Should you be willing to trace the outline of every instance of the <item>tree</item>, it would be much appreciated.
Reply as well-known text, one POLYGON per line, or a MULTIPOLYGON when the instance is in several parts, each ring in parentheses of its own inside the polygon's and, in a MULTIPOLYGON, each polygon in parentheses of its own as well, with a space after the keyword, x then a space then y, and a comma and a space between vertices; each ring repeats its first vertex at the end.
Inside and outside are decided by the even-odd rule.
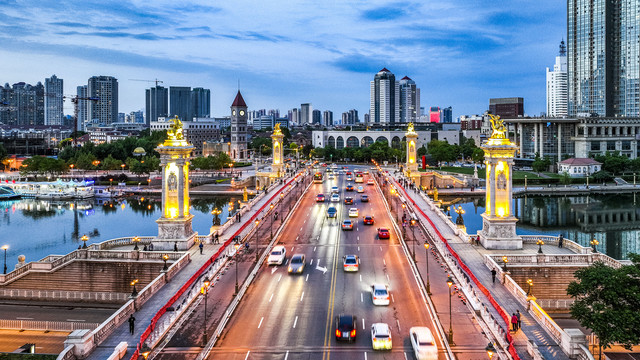
POLYGON ((547 170, 550 164, 550 160, 546 158, 541 158, 537 152, 534 161, 532 165, 533 170, 539 173, 547 170))
POLYGON ((8 153, 4 147, 3 144, 0 144, 0 163, 4 164, 6 166, 7 165, 8 153))
POLYGON ((595 160, 602 163, 602 170, 605 170, 613 174, 621 174, 625 170, 631 166, 630 161, 628 157, 619 153, 618 151, 612 153, 608 152, 604 155, 596 155, 595 160))
POLYGON ((560 180, 561 184, 566 185, 570 184, 572 181, 572 179, 570 175, 566 171, 562 173, 560 180))
POLYGON ((475 163, 482 163, 484 159, 485 155, 484 152, 485 151, 480 148, 475 148, 472 154, 472 161, 475 163))
POLYGON ((593 178, 595 182, 607 182, 613 180, 614 176, 614 175, 609 172, 604 170, 601 170, 593 174, 593 178))
POLYGON ((600 346, 606 349, 613 343, 619 343, 629 350, 634 345, 640 343, 640 254, 628 254, 633 265, 625 265, 617 269, 606 265, 602 262, 597 262, 588 267, 579 270, 574 273, 577 280, 570 283, 566 293, 575 299, 570 309, 572 317, 579 321, 581 325, 590 329, 599 337, 600 346))
POLYGON ((110 155, 108 155, 102 162, 102 168, 106 170, 116 170, 121 169, 121 166, 123 162, 120 160, 116 159, 110 155))

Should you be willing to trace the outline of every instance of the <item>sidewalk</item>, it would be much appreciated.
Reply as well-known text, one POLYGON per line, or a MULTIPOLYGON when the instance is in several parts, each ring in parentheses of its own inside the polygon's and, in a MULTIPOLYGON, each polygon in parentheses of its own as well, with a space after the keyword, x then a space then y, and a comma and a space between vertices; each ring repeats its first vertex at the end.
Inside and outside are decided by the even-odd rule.
MULTIPOLYGON (((505 286, 498 282, 492 283, 491 273, 484 263, 483 258, 485 254, 494 253, 508 253, 531 254, 537 252, 537 245, 525 245, 522 250, 487 250, 480 246, 474 246, 459 238, 445 222, 431 208, 428 202, 423 198, 423 194, 407 189, 406 192, 417 205, 429 218, 441 234, 482 284, 488 289, 499 304, 509 315, 519 310, 522 317, 522 331, 512 332, 514 346, 521 359, 531 359, 527 351, 529 340, 537 345, 538 349, 545 359, 570 359, 545 331, 520 303, 514 298, 505 286)), ((543 246, 544 253, 572 253, 567 249, 547 245, 543 246)), ((424 218, 420 212, 414 212, 426 227, 431 227, 430 223, 424 218)), ((497 311, 491 305, 487 306, 495 319, 501 319, 497 311)), ((489 299, 479 291, 477 292, 484 303, 489 304, 489 299)), ((401 187, 400 183, 395 179, 395 185, 401 187)))
MULTIPOLYGON (((139 309, 134 314, 135 320, 135 330, 133 336, 129 331, 129 325, 127 321, 123 322, 108 338, 89 355, 91 359, 107 359, 113 352, 115 347, 121 342, 127 342, 128 346, 127 354, 132 354, 136 349, 137 344, 142 334, 150 323, 152 319, 156 314, 174 295, 223 245, 234 233, 242 227, 245 221, 233 223, 220 237, 220 244, 205 244, 203 254, 199 254, 199 247, 193 246, 189 251, 191 260, 170 282, 166 284, 155 294, 139 309)), ((269 201, 271 195, 284 188, 287 181, 282 184, 280 184, 272 189, 249 210, 243 217, 250 221, 251 217, 265 204, 269 201)))

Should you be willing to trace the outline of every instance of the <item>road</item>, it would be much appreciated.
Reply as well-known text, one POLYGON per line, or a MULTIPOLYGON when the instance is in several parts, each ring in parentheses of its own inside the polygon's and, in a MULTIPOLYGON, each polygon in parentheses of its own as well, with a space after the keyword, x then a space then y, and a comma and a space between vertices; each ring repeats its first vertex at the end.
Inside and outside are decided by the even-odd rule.
POLYGON ((93 305, 90 307, 79 306, 72 304, 65 305, 59 304, 54 306, 50 304, 38 304, 28 305, 4 303, 0 305, 0 319, 13 320, 26 320, 49 321, 101 323, 114 313, 120 305, 106 304, 102 307, 99 305, 93 305))
MULTIPOLYGON (((431 319, 403 251, 384 206, 382 196, 374 186, 362 184, 370 198, 370 203, 361 203, 359 193, 345 191, 346 177, 343 173, 334 180, 325 179, 324 184, 314 184, 304 197, 278 242, 287 248, 288 258, 295 253, 306 254, 307 266, 302 275, 287 275, 287 265, 269 267, 263 264, 257 276, 213 350, 210 358, 241 359, 400 359, 413 358, 408 333, 411 326, 427 326, 434 332, 431 319), (358 325, 356 343, 337 343, 334 334, 334 317, 341 313, 356 315, 358 325), (386 322, 392 329, 393 351, 373 352, 371 345, 370 325, 375 322, 386 322), (369 287, 374 283, 386 284, 390 288, 392 301, 389 306, 373 306, 369 287), (346 254, 356 254, 361 258, 360 272, 346 273, 342 271, 342 257, 346 254), (340 225, 351 207, 357 207, 360 213, 353 231, 342 231, 340 225), (339 186, 341 203, 328 203, 331 186, 339 186), (385 227, 391 230, 391 240, 377 240, 377 227, 385 227), (326 210, 333 204, 339 211, 336 219, 326 218, 326 210), (363 215, 374 215, 376 222, 374 226, 363 225, 363 215), (327 203, 315 203, 315 195, 321 192, 327 195, 327 203), (355 198, 354 205, 343 205, 346 194, 355 198)), ((442 340, 437 340, 438 349, 443 349, 442 340)), ((446 358, 441 351, 439 359, 446 358)))

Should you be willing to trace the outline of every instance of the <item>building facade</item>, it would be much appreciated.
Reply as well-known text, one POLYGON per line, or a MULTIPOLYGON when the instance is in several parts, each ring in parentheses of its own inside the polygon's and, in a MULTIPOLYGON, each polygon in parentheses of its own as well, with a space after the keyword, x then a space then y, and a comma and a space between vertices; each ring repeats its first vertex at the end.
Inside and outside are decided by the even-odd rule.
POLYGON ((312 113, 312 123, 315 125, 322 125, 322 114, 320 110, 316 109, 314 109, 312 113))
POLYGON ((145 95, 146 95, 145 112, 146 119, 145 120, 148 126, 152 122, 156 122, 161 117, 168 117, 169 108, 168 97, 169 96, 168 89, 162 86, 156 86, 146 90, 145 95))
POLYGON ((567 66, 566 47, 563 40, 561 41, 559 55, 556 57, 554 66, 552 71, 548 68, 546 68, 546 115, 552 117, 563 117, 568 116, 568 83, 567 66))
POLYGON ((491 114, 499 116, 502 118, 515 118, 524 116, 524 102, 523 98, 519 97, 512 97, 508 98, 494 98, 490 99, 489 110, 491 114))
POLYGON ((333 112, 328 110, 325 110, 323 113, 323 125, 326 126, 333 126, 333 112))
POLYGON ((412 79, 406 76, 400 80, 399 85, 400 96, 399 101, 400 113, 399 122, 404 123, 417 122, 419 119, 420 113, 420 90, 412 79))
POLYGON ((88 123, 89 115, 89 110, 88 105, 86 100, 79 100, 88 97, 88 85, 77 86, 76 94, 78 99, 77 107, 78 111, 77 116, 78 117, 77 122, 78 129, 82 129, 86 128, 86 124, 88 123))
POLYGON ((298 124, 303 125, 312 124, 312 115, 313 111, 312 104, 310 103, 302 103, 300 109, 300 123, 298 124))
POLYGON ((400 120, 400 108, 399 103, 400 91, 399 84, 395 79, 395 75, 385 68, 383 68, 374 76, 374 80, 370 82, 370 122, 374 124, 394 124, 400 120))
POLYGON ((63 79, 58 78, 55 74, 48 78, 45 79, 45 95, 44 99, 45 115, 44 125, 62 125, 64 116, 63 111, 64 91, 63 84, 63 79))
POLYGON ((187 87, 169 86, 169 118, 174 118, 176 115, 182 121, 192 121, 193 118, 191 102, 191 88, 187 87))
POLYGON ((35 85, 31 85, 23 82, 19 82, 10 86, 6 83, 4 87, 0 87, 0 122, 7 125, 44 125, 45 115, 44 97, 45 93, 44 86, 39 82, 35 85))
POLYGON ((583 177, 590 176, 596 172, 600 171, 602 163, 590 158, 569 158, 558 163, 558 173, 561 174, 567 173, 570 177, 583 177))
MULTIPOLYGON (((183 134, 188 143, 192 144, 195 148, 192 156, 203 156, 204 143, 214 143, 220 141, 220 130, 219 123, 212 119, 201 118, 203 119, 200 121, 183 121, 183 134)), ((173 123, 172 121, 157 121, 150 124, 151 131, 168 130, 173 123)))
POLYGON ((87 96, 98 98, 98 101, 86 101, 88 109, 88 120, 91 124, 98 125, 109 125, 114 122, 117 122, 118 116, 118 83, 116 78, 111 76, 95 76, 88 79, 87 96))
POLYGON ((210 104, 211 98, 210 89, 206 89, 199 87, 197 88, 193 88, 191 92, 191 96, 192 116, 199 118, 208 118, 211 116, 210 111, 210 104))
POLYGON ((243 160, 248 158, 248 147, 247 143, 248 141, 247 136, 248 132, 247 125, 247 106, 239 90, 231 106, 231 145, 230 158, 237 160, 243 160))

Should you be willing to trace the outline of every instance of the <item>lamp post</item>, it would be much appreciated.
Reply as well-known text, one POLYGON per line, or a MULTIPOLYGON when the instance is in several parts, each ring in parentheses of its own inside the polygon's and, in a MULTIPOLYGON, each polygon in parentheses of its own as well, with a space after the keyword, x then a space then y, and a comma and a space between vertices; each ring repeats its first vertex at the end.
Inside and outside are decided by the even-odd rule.
POLYGON ((260 222, 261 221, 256 219, 255 222, 255 235, 256 243, 256 262, 260 261, 259 260, 258 242, 258 226, 260 222))
POLYGON ((123 163, 122 165, 121 163, 122 172, 124 175, 124 170, 126 165, 123 163))
POLYGON ((271 214, 270 218, 271 222, 270 231, 270 240, 274 239, 273 238, 273 230, 274 212, 273 214, 274 205, 272 202, 270 205, 270 210, 271 214))
POLYGON ((130 284, 132 287, 132 291, 131 295, 132 297, 136 297, 138 294, 138 292, 136 288, 136 284, 137 284, 139 280, 138 279, 134 279, 130 284))
POLYGON ((453 343, 453 339, 452 318, 452 311, 451 298, 452 296, 451 292, 451 288, 454 283, 454 282, 450 275, 446 281, 449 289, 449 300, 450 324, 448 336, 448 341, 451 346, 456 345, 453 343))
POLYGON ((491 360, 493 356, 496 352, 496 350, 492 343, 489 343, 485 349, 489 358, 489 360, 491 360))
POLYGON ((592 251, 593 253, 597 253, 597 251, 596 246, 599 245, 599 241, 598 240, 594 238, 590 243, 592 247, 592 251))
POLYGON ((411 230, 412 234, 412 254, 414 262, 416 261, 415 252, 415 245, 416 241, 415 234, 415 230, 416 220, 412 218, 410 221, 411 230))
POLYGON ((82 236, 81 239, 83 242, 82 250, 83 249, 87 249, 87 247, 86 243, 89 239, 89 238, 86 234, 82 236))
POLYGON ((222 211, 216 207, 216 208, 213 209, 211 213, 214 217, 213 221, 213 225, 219 225, 219 215, 220 215, 222 211))
POLYGON ((425 239, 424 248, 425 246, 426 258, 426 267, 427 273, 426 271, 427 277, 427 282, 426 286, 427 294, 430 295, 431 295, 430 286, 429 267, 429 261, 428 250, 430 246, 430 244, 425 239))
POLYGON ((533 280, 531 279, 527 279, 528 289, 527 293, 527 297, 530 297, 532 294, 531 290, 532 292, 533 280))
POLYGON ((465 214, 465 210, 460 206, 457 207, 457 209, 454 205, 454 209, 458 216, 456 220, 456 224, 461 227, 464 227, 464 220, 462 216, 463 215, 465 214))
POLYGON ((168 271, 168 267, 167 262, 169 258, 169 255, 167 254, 163 254, 162 258, 164 262, 163 272, 164 271, 168 271))
POLYGON ((207 304, 208 290, 210 285, 210 281, 208 277, 205 277, 202 288, 201 287, 201 292, 204 296, 204 303, 205 301, 204 310, 203 332, 203 347, 206 346, 208 340, 207 331, 207 304))
POLYGON ((3 245, 2 248, 3 251, 4 249, 4 269, 3 273, 6 274, 7 272, 7 251, 9 247, 8 245, 3 245))
POLYGON ((138 243, 142 240, 137 236, 136 236, 131 240, 133 241, 135 245, 133 250, 135 251, 139 251, 138 243))
POLYGON ((235 265, 236 269, 235 274, 236 272, 235 281, 235 291, 234 296, 238 294, 239 290, 238 283, 238 253, 240 245, 236 239, 236 243, 234 245, 235 251, 236 249, 235 256, 234 254, 236 264, 235 265))
POLYGON ((503 270, 506 274, 507 270, 507 266, 508 260, 507 256, 503 256, 502 258, 503 264, 503 270))
MULTIPOLYGON (((403 237, 405 237, 406 233, 404 222, 406 218, 405 212, 406 206, 407 205, 403 202, 401 205, 403 212, 402 210, 403 215, 402 220, 403 218, 403 237)), ((399 217, 399 211, 398 214, 398 222, 400 222, 399 217)))
POLYGON ((542 249, 542 245, 544 245, 544 241, 540 239, 541 240, 537 240, 536 244, 539 245, 538 254, 542 254, 543 253, 542 249))

